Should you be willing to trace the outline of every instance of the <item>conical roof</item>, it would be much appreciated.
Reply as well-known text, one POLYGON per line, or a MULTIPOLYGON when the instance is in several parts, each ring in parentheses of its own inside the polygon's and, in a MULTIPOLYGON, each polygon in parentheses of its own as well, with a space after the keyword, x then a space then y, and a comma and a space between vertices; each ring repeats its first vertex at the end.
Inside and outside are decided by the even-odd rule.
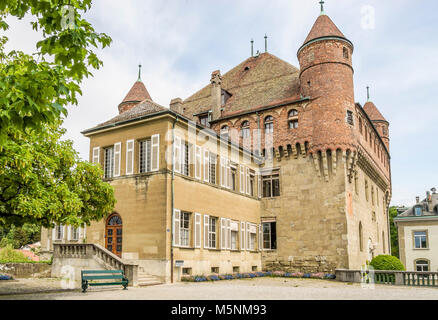
POLYGON ((304 43, 305 44, 311 41, 319 38, 332 36, 339 37, 346 39, 342 32, 338 28, 330 18, 326 14, 321 14, 317 19, 314 24, 304 43))
POLYGON ((363 108, 369 117, 372 121, 387 121, 380 112, 373 102, 369 101, 364 105, 364 107, 363 108))
POLYGON ((147 99, 152 101, 152 99, 147 90, 143 82, 139 80, 140 81, 136 81, 126 96, 123 100, 121 104, 126 103, 139 103, 147 99))

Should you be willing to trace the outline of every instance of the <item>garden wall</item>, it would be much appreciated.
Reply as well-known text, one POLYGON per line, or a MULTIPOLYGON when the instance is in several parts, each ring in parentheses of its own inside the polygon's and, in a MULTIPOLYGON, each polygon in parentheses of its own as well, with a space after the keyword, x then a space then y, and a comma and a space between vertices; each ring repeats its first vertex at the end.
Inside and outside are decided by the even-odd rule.
POLYGON ((51 277, 51 265, 44 263, 8 263, 6 264, 0 264, 0 274, 7 274, 12 276, 15 278, 21 278, 44 277, 51 277))

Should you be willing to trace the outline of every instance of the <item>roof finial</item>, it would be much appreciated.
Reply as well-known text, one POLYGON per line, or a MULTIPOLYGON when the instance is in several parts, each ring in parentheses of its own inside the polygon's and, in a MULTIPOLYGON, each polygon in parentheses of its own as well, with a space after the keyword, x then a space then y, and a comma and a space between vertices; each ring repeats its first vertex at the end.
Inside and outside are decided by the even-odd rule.
POLYGON ((370 101, 370 92, 369 91, 370 87, 368 85, 367 88, 367 101, 370 101))
POLYGON ((268 51, 267 47, 268 43, 267 38, 268 40, 268 37, 266 33, 264 38, 265 40, 265 53, 269 52, 268 51))
POLYGON ((254 55, 254 41, 255 40, 251 39, 251 57, 255 56, 254 55))
POLYGON ((138 78, 138 80, 136 81, 141 81, 141 70, 142 66, 140 63, 138 67, 139 67, 138 78))
POLYGON ((319 2, 321 6, 321 15, 325 14, 324 13, 324 5, 325 1, 323 0, 322 0, 319 2))

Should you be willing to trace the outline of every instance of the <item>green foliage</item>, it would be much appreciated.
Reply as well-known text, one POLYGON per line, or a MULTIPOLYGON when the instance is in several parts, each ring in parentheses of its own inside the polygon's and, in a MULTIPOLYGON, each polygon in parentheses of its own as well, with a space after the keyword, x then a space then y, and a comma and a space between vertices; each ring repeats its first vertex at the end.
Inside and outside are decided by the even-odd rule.
POLYGON ((5 45, 8 41, 8 37, 0 36, 0 150, 8 141, 12 132, 23 132, 27 129, 38 131, 42 125, 55 123, 63 115, 67 115, 66 106, 70 104, 77 104, 77 95, 81 94, 80 85, 84 78, 92 75, 89 69, 98 69, 103 65, 93 50, 109 46, 112 41, 110 37, 103 33, 97 33, 91 25, 82 16, 91 6, 91 0, 30 0, 26 1, 8 0, 1 0, 0 5, 0 30, 7 30, 9 26, 6 21, 7 16, 11 16, 20 19, 26 15, 35 18, 31 23, 33 29, 41 31, 44 38, 36 44, 35 52, 32 56, 19 51, 5 52, 5 45))
POLYGON ((0 250, 0 263, 18 263, 29 262, 29 259, 21 252, 15 250, 12 246, 9 245, 4 248, 0 250))
POLYGON ((6 247, 8 245, 12 246, 13 248, 18 249, 25 245, 34 243, 40 241, 40 235, 41 227, 37 225, 25 224, 21 227, 16 227, 13 225, 9 228, 0 227, 0 248, 6 247))
POLYGON ((370 265, 376 270, 395 270, 404 271, 405 269, 404 265, 401 262, 398 258, 393 256, 387 255, 380 255, 372 259, 370 265))
POLYGON ((26 223, 50 228, 59 223, 67 225, 79 226, 85 224, 89 225, 92 221, 99 220, 112 211, 115 203, 114 190, 109 184, 102 181, 103 172, 99 166, 80 160, 77 152, 73 149, 71 141, 62 141, 61 137, 65 131, 58 123, 53 125, 45 125, 39 130, 26 129, 25 132, 15 131, 9 135, 9 141, 0 152, 0 225, 21 227, 26 223))
POLYGON ((390 230, 391 250, 391 254, 396 257, 399 258, 399 252, 398 235, 398 231, 397 227, 394 222, 394 218, 396 217, 398 213, 396 207, 390 207, 389 211, 390 225, 390 230))

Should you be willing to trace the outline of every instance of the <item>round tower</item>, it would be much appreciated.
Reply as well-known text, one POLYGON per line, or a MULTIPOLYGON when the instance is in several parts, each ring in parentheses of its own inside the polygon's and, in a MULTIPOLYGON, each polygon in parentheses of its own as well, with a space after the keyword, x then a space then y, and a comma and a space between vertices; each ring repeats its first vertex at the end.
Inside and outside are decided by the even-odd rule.
POLYGON ((354 149, 353 129, 355 116, 355 108, 353 78, 352 56, 354 48, 352 42, 348 40, 321 8, 321 12, 305 41, 297 53, 300 65, 300 76, 301 96, 312 98, 313 135, 312 147, 313 151, 330 149, 335 150, 339 148, 344 149, 354 149))
POLYGON ((389 145, 390 141, 389 134, 389 123, 380 112, 373 102, 368 99, 363 108, 364 110, 367 114, 374 126, 378 132, 388 151, 389 153, 389 145))

